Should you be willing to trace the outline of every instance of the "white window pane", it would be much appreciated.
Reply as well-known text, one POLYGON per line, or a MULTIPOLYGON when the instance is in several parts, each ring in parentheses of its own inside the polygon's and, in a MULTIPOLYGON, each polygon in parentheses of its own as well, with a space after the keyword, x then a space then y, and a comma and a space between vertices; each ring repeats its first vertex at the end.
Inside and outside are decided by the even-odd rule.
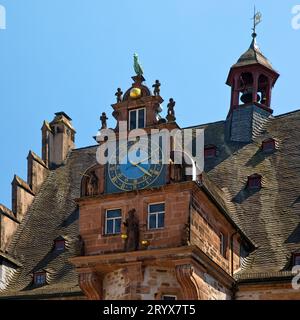
POLYGON ((156 215, 152 214, 149 216, 149 228, 151 229, 155 229, 156 227, 156 215))
POLYGON ((108 210, 107 213, 107 218, 110 218, 121 217, 121 210, 119 209, 115 210, 108 210))
POLYGON ((112 234, 113 232, 113 220, 107 220, 106 223, 106 233, 108 234, 112 234))
POLYGON ((160 213, 159 215, 158 213, 158 228, 160 228, 164 227, 164 213, 160 213))
POLYGON ((136 117, 137 119, 136 115, 136 111, 130 111, 130 130, 136 129, 136 117))
POLYGON ((121 219, 115 219, 115 233, 120 233, 121 231, 121 219))
POLYGON ((159 203, 161 204, 153 204, 149 206, 149 211, 150 213, 159 212, 164 212, 165 208, 165 204, 163 203, 159 203))
POLYGON ((142 109, 138 110, 138 128, 144 128, 145 124, 145 109, 142 109))

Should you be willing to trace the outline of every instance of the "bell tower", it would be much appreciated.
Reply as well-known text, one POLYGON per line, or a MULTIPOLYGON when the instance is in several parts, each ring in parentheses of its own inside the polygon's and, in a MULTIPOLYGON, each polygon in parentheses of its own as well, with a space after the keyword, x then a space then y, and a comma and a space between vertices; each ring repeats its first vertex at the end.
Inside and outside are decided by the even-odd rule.
POLYGON ((244 142, 251 142, 255 135, 260 132, 264 124, 273 113, 271 106, 272 90, 279 76, 278 72, 274 70, 271 64, 268 60, 262 53, 256 41, 257 36, 256 31, 256 26, 261 20, 261 13, 255 13, 254 20, 254 26, 252 36, 252 41, 248 50, 238 59, 237 63, 232 66, 229 73, 226 84, 231 87, 231 96, 230 109, 227 118, 227 136, 231 141, 244 142))

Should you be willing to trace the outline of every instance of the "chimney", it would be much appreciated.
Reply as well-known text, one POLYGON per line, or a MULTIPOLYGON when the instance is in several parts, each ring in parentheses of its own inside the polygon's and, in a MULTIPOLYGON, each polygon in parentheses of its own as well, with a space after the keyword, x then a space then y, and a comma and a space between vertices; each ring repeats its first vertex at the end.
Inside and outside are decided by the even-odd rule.
POLYGON ((50 168, 55 168, 63 164, 70 150, 72 150, 75 146, 75 134, 76 132, 72 125, 72 120, 66 113, 62 112, 56 112, 54 120, 48 124, 45 120, 42 129, 42 159, 46 165, 50 168))

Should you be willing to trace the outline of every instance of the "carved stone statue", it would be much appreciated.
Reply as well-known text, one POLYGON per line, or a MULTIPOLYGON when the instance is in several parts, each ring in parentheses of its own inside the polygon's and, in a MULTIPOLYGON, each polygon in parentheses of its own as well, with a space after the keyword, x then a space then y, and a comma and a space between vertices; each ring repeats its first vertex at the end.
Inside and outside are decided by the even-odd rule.
POLYGON ((172 122, 176 120, 174 108, 176 103, 173 99, 174 98, 170 98, 169 101, 168 106, 167 104, 168 112, 167 110, 168 115, 167 113, 167 118, 168 122, 172 122))
POLYGON ((98 178, 94 170, 93 172, 91 172, 89 177, 87 181, 87 194, 88 196, 92 196, 98 194, 98 178))
POLYGON ((137 217, 136 216, 136 211, 137 210, 133 209, 128 212, 128 216, 124 224, 127 228, 126 232, 127 238, 126 238, 124 250, 127 252, 132 251, 134 251, 138 250, 139 244, 139 222, 137 217))
POLYGON ((105 112, 103 112, 100 118, 102 126, 101 125, 101 129, 107 129, 107 121, 108 119, 105 112))
POLYGON ((117 103, 120 103, 122 101, 122 97, 123 93, 121 89, 122 88, 117 88, 117 93, 116 91, 115 95, 117 98, 117 103))
POLYGON ((159 81, 160 80, 156 80, 155 82, 156 83, 151 86, 154 88, 153 94, 154 93, 155 96, 159 96, 160 92, 160 88, 161 84, 159 81))
POLYGON ((183 171, 184 169, 182 164, 175 164, 171 159, 169 165, 169 170, 170 182, 181 182, 183 179, 183 171))

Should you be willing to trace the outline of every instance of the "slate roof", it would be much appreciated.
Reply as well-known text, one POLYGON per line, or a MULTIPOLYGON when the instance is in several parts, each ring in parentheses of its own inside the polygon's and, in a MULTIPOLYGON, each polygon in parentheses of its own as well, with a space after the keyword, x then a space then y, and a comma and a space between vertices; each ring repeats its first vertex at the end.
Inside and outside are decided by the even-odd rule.
POLYGON ((259 47, 256 41, 256 38, 253 38, 253 39, 248 50, 243 54, 241 56, 238 60, 237 63, 232 66, 232 68, 241 67, 246 65, 257 64, 257 63, 262 65, 276 72, 273 68, 269 60, 264 56, 259 47))
POLYGON ((198 126, 205 129, 205 144, 211 144, 216 145, 218 153, 216 158, 206 159, 205 170, 208 176, 224 193, 224 197, 230 210, 230 215, 255 244, 258 248, 251 255, 245 268, 238 274, 237 278, 251 278, 251 274, 256 277, 260 273, 267 273, 284 271, 291 269, 291 253, 300 248, 300 119, 300 110, 275 117, 270 120, 262 134, 256 137, 253 143, 245 144, 233 142, 225 142, 224 133, 225 121, 198 126), (252 191, 246 188, 247 177, 256 173, 263 176, 263 189, 252 191), (261 149, 262 141, 271 137, 276 140, 277 150, 272 153, 264 153, 261 149))
POLYGON ((6 297, 43 296, 51 294, 56 296, 63 295, 82 294, 78 284, 77 275, 73 267, 67 260, 74 256, 79 255, 80 249, 78 238, 79 233, 78 220, 79 213, 74 199, 80 196, 81 173, 96 162, 95 155, 96 147, 90 147, 88 148, 75 150, 70 153, 64 165, 55 170, 50 171, 49 175, 35 198, 33 203, 17 231, 8 249, 8 253, 22 264, 23 267, 19 268, 9 285, 4 291, 0 292, 0 296, 6 297), (47 285, 42 287, 34 287, 32 283, 32 276, 34 272, 43 270, 47 271, 47 285), (62 235, 66 241, 66 250, 62 252, 56 252, 53 250, 54 240, 62 235))
MULTIPOLYGON (((236 276, 238 280, 272 277, 286 277, 291 267, 291 253, 300 248, 300 110, 272 118, 268 123, 263 133, 255 138, 253 143, 246 144, 224 141, 225 121, 198 126, 205 129, 205 144, 217 146, 217 157, 206 160, 205 169, 208 179, 204 182, 208 189, 212 186, 212 194, 233 220, 257 247, 247 260, 243 270, 236 276), (246 187, 247 177, 255 172, 263 176, 263 189, 250 192, 246 187), (278 148, 274 153, 263 153, 260 148, 263 140, 272 137, 276 139, 278 148)), ((95 163, 96 146, 74 150, 70 153, 64 165, 50 172, 13 239, 7 253, 22 265, 5 291, 0 292, 0 296, 22 297, 70 294, 80 294, 76 272, 67 259, 79 255, 78 236, 78 211, 74 199, 80 197, 80 185, 82 174, 95 163), (35 288, 32 284, 32 273, 41 270, 46 270, 48 275, 47 279, 48 285, 35 288), (62 235, 67 241, 67 250, 59 253, 53 252, 53 240, 62 235)))

